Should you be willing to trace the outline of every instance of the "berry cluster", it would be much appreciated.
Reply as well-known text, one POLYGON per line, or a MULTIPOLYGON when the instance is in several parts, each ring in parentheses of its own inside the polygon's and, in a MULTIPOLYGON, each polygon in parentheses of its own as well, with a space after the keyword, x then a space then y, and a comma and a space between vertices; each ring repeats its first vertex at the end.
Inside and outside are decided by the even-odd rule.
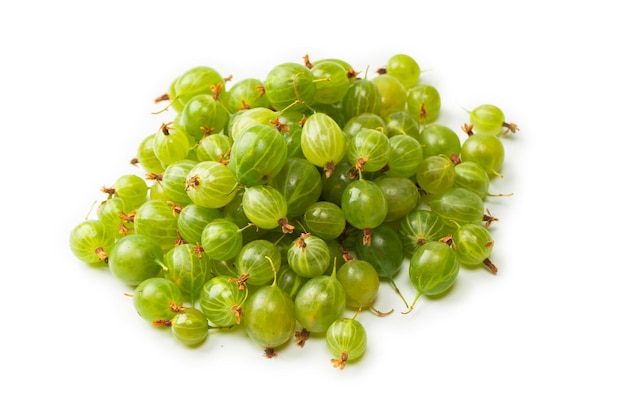
POLYGON ((490 258, 494 242, 488 228, 495 219, 484 206, 492 179, 500 177, 504 158, 503 136, 518 129, 495 105, 481 105, 472 110, 463 129, 468 136, 462 141, 452 129, 437 122, 442 104, 437 87, 420 82, 420 67, 412 57, 397 53, 369 79, 340 59, 282 63, 272 68, 263 80, 251 78, 235 82, 209 67, 194 67, 179 76, 155 102, 176 115, 142 140, 131 163, 144 171, 144 176, 122 174, 111 186, 101 188, 105 195, 97 208, 97 215, 81 222, 71 231, 69 243, 74 255, 83 262, 108 268, 115 277, 132 289, 133 303, 139 316, 155 326, 169 327, 174 337, 184 345, 195 346, 204 342, 211 331, 242 325, 250 338, 264 348, 269 358, 292 339, 302 347, 310 336, 325 337, 334 367, 341 368, 364 354, 367 336, 358 316, 364 310, 383 317, 389 314, 374 307, 381 281, 389 282, 400 296, 408 315, 420 296, 441 295, 453 285, 461 268, 481 266, 495 274, 498 270, 490 258), (416 296, 409 305, 394 283, 406 260, 416 296))

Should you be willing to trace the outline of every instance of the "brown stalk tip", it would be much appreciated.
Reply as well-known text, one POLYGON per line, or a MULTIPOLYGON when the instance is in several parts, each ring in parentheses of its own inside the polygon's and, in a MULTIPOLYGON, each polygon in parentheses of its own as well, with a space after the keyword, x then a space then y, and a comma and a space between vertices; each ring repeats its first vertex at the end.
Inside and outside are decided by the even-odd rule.
POLYGON ((160 129, 163 133, 164 135, 168 136, 170 133, 169 128, 172 123, 171 122, 169 123, 162 123, 160 129))
POLYGON ((485 223, 485 227, 488 228, 491 226, 492 222, 500 221, 499 220, 499 219, 491 215, 490 211, 487 208, 486 211, 487 213, 483 215, 483 220, 485 223))
POLYGON ((504 122, 503 125, 506 129, 503 134, 505 135, 509 133, 509 132, 514 133, 515 133, 519 130, 518 126, 514 123, 510 123, 504 122))
POLYGON ((287 218, 281 218, 283 219, 279 219, 278 223, 281 227, 282 233, 288 234, 292 233, 295 228, 295 227, 289 224, 287 218))
POLYGON ((200 260, 202 257, 204 252, 204 248, 199 244, 197 244, 192 247, 192 250, 198 257, 200 260))
POLYGON ((337 369, 342 370, 344 369, 348 359, 348 355, 345 351, 341 353, 340 358, 336 359, 337 358, 331 359, 331 363, 332 363, 334 368, 339 368, 337 369))
POLYGON ((295 338, 298 346, 303 347, 310 336, 310 332, 306 329, 303 328, 301 331, 296 331, 295 334, 295 338))
POLYGON ((182 212, 183 208, 183 206, 179 204, 172 201, 167 201, 168 206, 172 208, 172 214, 174 217, 182 212))
POLYGON ((244 100, 242 98, 242 104, 238 111, 246 110, 250 109, 250 105, 244 100))
POLYGON ((163 177, 163 174, 157 173, 147 173, 145 176, 146 180, 149 180, 162 181, 163 177))
POLYGON ((135 214, 136 216, 136 211, 134 210, 127 213, 119 213, 118 215, 123 221, 131 223, 134 222, 135 214))
POLYGON ((461 162, 461 160, 458 154, 454 153, 453 152, 450 156, 450 160, 454 163, 455 166, 460 164, 461 162))
POLYGON ((371 241, 372 229, 370 228, 364 228, 363 231, 363 238, 362 242, 364 246, 371 246, 371 241))
POLYGON ((243 310, 241 306, 239 305, 233 305, 230 309, 230 310, 235 316, 236 323, 239 324, 241 323, 241 319, 243 316, 243 310))
POLYGON ((490 270, 491 272, 495 274, 498 272, 498 268, 493 264, 489 258, 486 258, 483 262, 483 264, 487 266, 490 270))
POLYGON ((270 122, 278 132, 288 134, 290 130, 288 125, 286 123, 282 123, 279 119, 279 117, 277 117, 270 122))
POLYGON ((360 73, 360 71, 357 71, 352 68, 351 68, 347 70, 347 75, 349 79, 359 79, 357 78, 360 73))
POLYGON ((463 124, 462 129, 468 136, 472 136, 474 134, 473 129, 473 125, 471 124, 463 124))
POLYGON ((354 259, 350 252, 342 246, 340 244, 340 248, 344 262, 348 262, 354 259))
POLYGON ((105 263, 108 263, 108 255, 102 247, 99 247, 95 249, 95 252, 99 260, 105 263))
POLYGON ((367 157, 359 157, 356 162, 355 164, 355 168, 359 171, 363 171, 363 169, 366 163, 368 162, 369 158, 367 157))
POLYGON ((125 236, 129 233, 129 228, 122 223, 120 223, 118 227, 119 233, 120 235, 125 236))
POLYGON ((274 347, 266 347, 264 351, 265 355, 266 358, 270 359, 277 356, 277 354, 274 347))
POLYGON ((187 308, 187 307, 179 305, 174 301, 170 301, 170 311, 174 313, 178 313, 186 310, 187 308))
POLYGON ((243 273, 237 278, 232 278, 227 281, 229 282, 233 282, 237 284, 239 290, 243 291, 246 290, 246 282, 248 279, 250 275, 249 273, 243 273))
POLYGON ((313 65, 310 60, 310 58, 308 54, 305 54, 304 58, 303 56, 304 64, 308 69, 310 69, 314 66, 313 65))
POLYGON ((185 190, 193 189, 193 190, 197 189, 200 184, 200 178, 198 175, 194 175, 186 181, 185 186, 185 190))
POLYGON ((169 101, 170 99, 169 94, 166 93, 154 99, 154 103, 156 104, 163 101, 169 101))
POLYGON ((300 237, 295 241, 294 246, 301 249, 303 253, 307 245, 306 244, 306 239, 310 237, 312 235, 309 233, 301 233, 300 237))
POLYGON ((101 189, 102 192, 110 195, 109 196, 109 197, 114 195, 116 191, 114 187, 109 187, 103 186, 101 189))

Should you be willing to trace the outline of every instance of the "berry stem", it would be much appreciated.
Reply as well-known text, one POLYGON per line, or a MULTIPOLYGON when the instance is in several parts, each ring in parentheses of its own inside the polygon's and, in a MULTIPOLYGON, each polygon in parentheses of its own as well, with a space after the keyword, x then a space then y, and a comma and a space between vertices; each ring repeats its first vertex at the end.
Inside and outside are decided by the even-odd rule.
POLYGON ((402 294, 400 290, 397 286, 393 279, 387 279, 387 280, 390 284, 394 290, 395 292, 401 299, 407 309, 409 308, 409 306, 405 298, 402 294))
POLYGON ((421 295, 421 293, 419 292, 417 292, 415 297, 408 310, 401 313, 404 314, 408 314, 412 312, 416 303, 417 302, 421 295))
POLYGON ((485 258, 487 259, 483 260, 483 264, 486 265, 489 270, 494 274, 495 274, 498 272, 498 268, 492 262, 489 258, 485 258))

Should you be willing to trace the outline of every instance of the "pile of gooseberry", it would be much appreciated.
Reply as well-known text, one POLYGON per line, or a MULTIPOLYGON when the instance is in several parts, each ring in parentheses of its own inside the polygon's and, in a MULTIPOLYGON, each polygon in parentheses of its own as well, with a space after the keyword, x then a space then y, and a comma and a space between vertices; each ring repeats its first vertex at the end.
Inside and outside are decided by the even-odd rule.
POLYGON ((273 358, 290 341, 303 347, 309 337, 325 338, 334 367, 341 369, 364 354, 367 342, 366 330, 358 317, 363 311, 385 317, 394 312, 375 308, 381 282, 390 283, 409 314, 420 297, 445 294, 454 284, 461 268, 482 268, 495 275, 497 268, 490 258, 494 244, 489 227, 496 219, 485 206, 492 181, 502 176, 504 137, 518 128, 505 120, 502 109, 489 103, 473 108, 459 127, 467 136, 463 141, 453 129, 438 122, 442 103, 437 87, 421 82, 419 64, 407 54, 392 55, 370 78, 336 58, 282 63, 272 68, 263 80, 251 78, 234 81, 208 66, 193 67, 174 79, 165 94, 155 99, 156 113, 173 115, 140 142, 130 164, 143 173, 126 173, 102 188, 103 196, 93 211, 70 232, 69 246, 78 260, 107 269, 129 289, 137 315, 154 326, 168 329, 183 346, 199 346, 211 332, 242 326, 249 338, 273 358), (417 294, 409 304, 394 282, 405 263, 417 294))

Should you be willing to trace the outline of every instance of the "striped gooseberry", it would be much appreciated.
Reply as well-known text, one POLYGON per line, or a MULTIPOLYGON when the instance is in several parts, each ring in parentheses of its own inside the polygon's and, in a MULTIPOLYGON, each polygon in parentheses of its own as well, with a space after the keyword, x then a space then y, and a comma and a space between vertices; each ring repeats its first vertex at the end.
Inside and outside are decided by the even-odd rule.
POLYGON ((306 159, 302 158, 292 157, 287 159, 282 170, 276 175, 270 179, 269 184, 286 197, 287 207, 287 218, 294 218, 302 216, 308 207, 319 200, 322 190, 322 177, 316 166, 306 159))
POLYGON ((179 236, 177 223, 178 209, 170 203, 164 200, 148 200, 135 211, 134 218, 134 225, 136 233, 148 236, 160 245, 164 253, 176 245, 179 236))
POLYGON ((166 267, 164 273, 164 277, 175 283, 180 288, 183 295, 191 300, 192 306, 195 302, 204 284, 210 277, 210 270, 211 266, 209 258, 203 255, 201 246, 193 244, 182 244, 174 247, 165 253, 163 262, 166 267))
POLYGON ((446 126, 438 123, 434 123, 424 127, 418 139, 422 145, 424 158, 431 156, 444 155, 449 157, 454 154, 458 155, 461 151, 461 142, 459 137, 453 130, 446 126))
POLYGON ((176 313, 174 317, 170 320, 168 324, 175 339, 182 344, 189 347, 194 347, 203 343, 208 338, 210 326, 207 319, 203 312, 196 308, 192 307, 187 307, 176 313))
POLYGON ((317 201, 310 205, 305 211, 303 215, 304 226, 311 234, 326 240, 337 239, 343 232, 346 225, 346 220, 342 210, 337 204, 329 201, 317 201))
POLYGON ((225 104, 229 111, 232 113, 253 108, 263 107, 268 108, 270 107, 270 103, 265 93, 265 89, 262 81, 256 78, 246 78, 236 82, 229 88, 227 98, 225 104))
POLYGON ((250 339, 263 346, 266 358, 271 358, 277 355, 276 349, 285 344, 292 338, 296 325, 296 319, 294 301, 282 288, 277 285, 277 272, 271 260, 266 257, 265 262, 269 264, 274 273, 274 280, 272 284, 263 286, 250 294, 243 307, 243 321, 246 332, 250 339))
POLYGON ((441 106, 441 98, 439 92, 436 87, 426 84, 417 84, 407 90, 407 111, 420 125, 429 124, 435 121, 439 117, 441 106))
POLYGON ((185 131, 183 127, 173 123, 163 123, 158 130, 153 139, 153 150, 155 155, 161 163, 164 168, 175 162, 186 158, 192 145, 193 141, 185 131))
POLYGON ((87 219, 75 226, 70 233, 69 240, 70 249, 76 258, 88 264, 99 265, 107 265, 110 251, 115 244, 115 237, 102 221, 95 219, 87 219))
POLYGON ((492 252, 494 242, 488 229, 482 225, 470 223, 459 226, 453 235, 453 247, 456 249, 460 264, 468 266, 475 266, 483 264, 489 268, 491 272, 496 273, 498 269, 489 258, 492 252))
POLYGON ((214 94, 199 94, 189 99, 185 105, 181 113, 179 122, 181 126, 187 134, 190 140, 190 144, 195 144, 205 136, 214 133, 219 133, 223 131, 229 121, 230 113, 222 103, 218 100, 214 94))
POLYGON ((430 241, 439 240, 447 235, 447 229, 441 217, 434 211, 417 207, 401 219, 398 228, 398 233, 402 241, 405 255, 410 258, 418 247, 430 241))
POLYGON ((202 240, 202 234, 207 224, 217 218, 221 218, 222 214, 219 209, 202 207, 192 203, 184 206, 178 215, 177 229, 181 237, 185 243, 200 244, 202 240))
POLYGON ((241 205, 246 216, 253 224, 262 229, 266 229, 271 230, 280 227, 283 233, 291 233, 295 227, 290 225, 287 218, 288 210, 287 202, 285 196, 274 187, 267 185, 257 185, 250 187, 246 187, 242 199, 241 205))
POLYGON ((435 155, 424 158, 418 165, 416 172, 416 181, 420 189, 429 194, 439 194, 444 192, 453 187, 455 180, 455 163, 448 157, 442 154, 440 155, 435 155))
POLYGON ((387 202, 384 193, 378 184, 371 180, 359 179, 348 184, 344 190, 342 196, 341 207, 347 222, 358 229, 363 230, 363 240, 367 244, 371 235, 371 230, 384 222, 386 218, 388 210, 387 202))
POLYGON ((135 233, 129 234, 119 239, 112 248, 109 254, 108 261, 109 269, 113 275, 125 284, 134 287, 146 279, 162 275, 164 265, 163 260, 163 251, 160 245, 150 236, 135 233))
POLYGON ((255 124, 248 127, 233 138, 228 167, 232 170, 238 181, 245 186, 250 186, 267 184, 270 179, 281 171, 287 159, 287 144, 279 132, 270 125, 262 124, 255 124))
POLYGON ((388 59, 385 67, 384 72, 397 79, 401 82, 404 87, 409 88, 416 84, 421 74, 421 68, 414 58, 409 55, 400 53, 392 56, 388 59))
POLYGON ((296 295, 294 301, 295 313, 297 321, 303 329, 296 334, 299 346, 303 346, 310 334, 323 334, 334 321, 342 317, 346 306, 346 294, 342 284, 337 280, 336 269, 333 269, 332 275, 321 275, 307 280, 302 286, 296 295))
POLYGON ((278 110, 283 110, 289 106, 293 109, 304 109, 306 104, 312 103, 316 92, 316 84, 311 70, 305 66, 301 64, 290 62, 286 62, 274 66, 268 73, 264 81, 265 89, 265 93, 272 107, 278 110))
POLYGON ((432 296, 440 295, 444 293, 455 283, 460 267, 460 265, 456 251, 446 243, 439 241, 432 241, 420 246, 411 257, 409 265, 409 275, 411 283, 417 291, 416 295, 408 311, 402 313, 406 313, 412 311, 417 301, 421 295, 432 296))
POLYGON ((203 286, 198 299, 200 308, 207 318, 211 325, 224 328, 241 324, 243 305, 247 297, 247 292, 239 289, 237 284, 233 281, 232 277, 226 276, 216 276, 209 279, 203 286))
POLYGON ((327 243, 321 238, 309 233, 302 233, 299 238, 294 240, 289 247, 287 253, 287 261, 290 267, 299 275, 305 278, 313 278, 323 274, 327 269, 331 262, 330 252, 327 243))
POLYGON ((243 239, 242 230, 232 220, 225 218, 216 218, 206 224, 201 235, 201 244, 206 255, 213 259, 224 261, 235 258, 239 253, 243 245, 243 239))
POLYGON ((467 138, 463 143, 461 148, 460 155, 462 161, 472 161, 481 165, 487 172, 490 178, 497 177, 502 177, 501 170, 505 157, 505 150, 501 139, 494 135, 487 134, 475 133, 467 138))
POLYGON ((327 329, 325 339, 327 347, 333 358, 330 360, 334 367, 340 370, 344 369, 347 363, 354 362, 363 356, 365 352, 367 344, 367 332, 361 322, 356 319, 356 317, 350 318, 340 318, 331 324, 327 329))
POLYGON ((313 77, 316 81, 315 93, 313 97, 313 103, 331 104, 341 102, 347 91, 350 85, 350 80, 347 72, 341 64, 330 60, 322 60, 316 62, 311 68, 311 72, 313 77))
POLYGON ((435 195, 428 201, 432 211, 436 213, 448 226, 453 228, 466 223, 474 223, 479 224, 483 220, 485 208, 483 200, 479 195, 472 191, 462 188, 455 187, 440 194, 435 195))
POLYGON ((346 120, 363 113, 369 113, 380 114, 382 103, 382 97, 378 88, 374 82, 363 77, 362 79, 358 79, 351 83, 342 101, 342 107, 346 120))
POLYGON ((214 161, 203 161, 197 163, 188 173, 186 181, 186 190, 192 202, 200 206, 210 208, 222 208, 231 201, 235 196, 235 191, 239 184, 232 170, 221 163, 214 161))
POLYGON ((176 315, 175 311, 173 311, 172 306, 182 306, 183 302, 183 295, 179 288, 174 282, 162 277, 152 277, 141 282, 135 289, 132 295, 134 308, 140 317, 151 323, 158 320, 170 320, 176 315))
POLYGON ((301 142, 302 151, 305 158, 318 167, 323 169, 327 177, 333 173, 335 167, 344 157, 346 153, 346 139, 342 130, 338 124, 331 117, 324 113, 316 112, 307 118, 302 127, 301 142))
POLYGON ((391 148, 388 137, 382 131, 374 129, 364 128, 356 133, 348 142, 348 147, 347 156, 349 161, 358 172, 373 172, 381 170, 388 164, 391 148))
POLYGON ((391 113, 404 110, 406 106, 407 95, 406 88, 398 78, 388 74, 381 74, 376 77, 372 78, 372 82, 376 85, 381 95, 381 105, 379 113, 382 117, 384 117, 391 113))
POLYGON ((257 239, 245 244, 240 251, 235 260, 235 265, 238 276, 237 280, 241 287, 246 284, 258 287, 271 283, 274 276, 273 271, 273 267, 280 267, 282 260, 281 252, 275 244, 265 239, 257 239))

